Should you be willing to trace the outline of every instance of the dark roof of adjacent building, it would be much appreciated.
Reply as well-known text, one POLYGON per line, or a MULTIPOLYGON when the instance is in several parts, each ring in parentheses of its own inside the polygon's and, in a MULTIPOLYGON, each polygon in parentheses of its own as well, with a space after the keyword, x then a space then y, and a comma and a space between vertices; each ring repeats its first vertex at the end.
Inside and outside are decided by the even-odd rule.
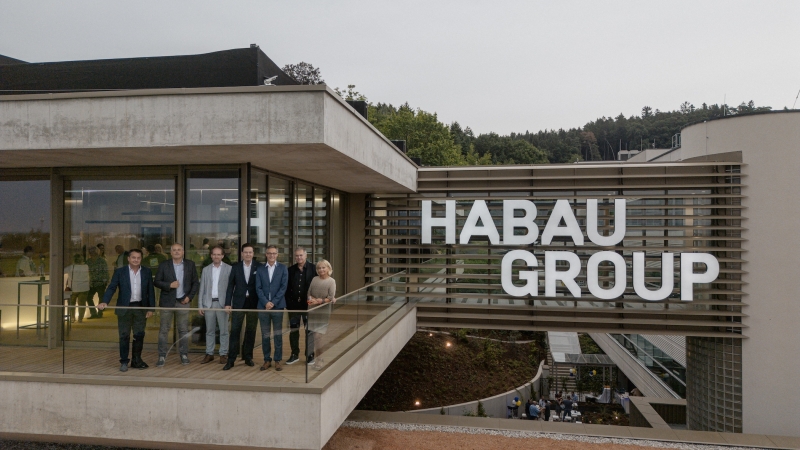
POLYGON ((27 62, 12 58, 4 55, 0 55, 0 65, 11 64, 24 64, 27 62))
POLYGON ((0 55, 0 94, 22 94, 106 90, 220 87, 249 86, 263 85, 265 79, 276 76, 273 85, 295 85, 299 83, 285 73, 256 45, 249 48, 235 49, 197 55, 94 60, 61 62, 29 63, 0 55))

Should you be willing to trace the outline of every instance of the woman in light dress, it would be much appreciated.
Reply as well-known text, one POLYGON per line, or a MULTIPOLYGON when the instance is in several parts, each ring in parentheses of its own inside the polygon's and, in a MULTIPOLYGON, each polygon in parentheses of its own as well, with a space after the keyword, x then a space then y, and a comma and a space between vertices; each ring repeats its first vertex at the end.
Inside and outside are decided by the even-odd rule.
MULTIPOLYGON (((316 267, 317 276, 312 279, 308 291, 308 297, 309 321, 308 330, 309 334, 314 334, 308 339, 312 347, 321 347, 319 340, 326 333, 331 314, 332 306, 335 302, 336 282, 331 276, 333 272, 331 264, 327 260, 323 259, 317 262, 316 267)), ((315 368, 319 369, 324 361, 315 356, 316 348, 310 348, 306 351, 309 355, 307 359, 307 363, 315 368)))

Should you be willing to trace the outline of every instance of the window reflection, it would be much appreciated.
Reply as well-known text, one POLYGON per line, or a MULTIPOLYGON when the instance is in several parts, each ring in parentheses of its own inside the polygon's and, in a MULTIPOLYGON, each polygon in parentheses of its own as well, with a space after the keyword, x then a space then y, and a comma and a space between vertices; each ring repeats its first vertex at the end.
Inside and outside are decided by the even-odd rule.
POLYGON ((46 274, 49 270, 50 236, 50 182, 45 181, 8 181, 0 182, 0 212, 2 218, 0 222, 0 277, 31 277, 46 274))
POLYGON ((303 184, 298 183, 296 187, 296 197, 297 245, 306 249, 309 261, 316 262, 317 260, 313 250, 313 232, 314 228, 313 217, 313 208, 314 202, 313 187, 303 184))
POLYGON ((293 250, 292 189, 292 185, 290 181, 271 176, 269 179, 269 244, 278 246, 279 257, 279 261, 289 264, 293 264, 293 250))
MULTIPOLYGON (((65 298, 71 306, 87 304, 91 307, 99 303, 114 269, 127 265, 128 250, 139 247, 143 252, 143 264, 155 270, 160 262, 166 260, 169 247, 174 241, 175 205, 175 179, 171 178, 152 180, 73 180, 65 182, 64 231, 64 278, 65 298)), ((70 309, 70 320, 81 319, 87 314, 92 318, 99 313, 93 309, 70 309)))
POLYGON ((198 271, 211 263, 209 249, 217 245, 223 246, 224 256, 223 261, 229 264, 238 261, 239 231, 239 170, 198 171, 190 171, 188 179, 187 217, 187 237, 188 247, 185 256, 196 263, 198 271))
POLYGON ((248 242, 254 245, 256 254, 258 255, 263 254, 267 244, 268 222, 267 211, 269 207, 269 202, 267 188, 267 174, 253 170, 250 177, 250 183, 249 238, 248 242))
MULTIPOLYGON (((49 280, 50 254, 50 180, 31 180, 29 181, 0 181, 0 303, 30 305, 44 304, 45 298, 49 293, 49 281, 41 281, 41 277, 49 280)), ((16 308, 10 307, 0 307, 1 329, 15 328, 17 326, 16 315, 19 310, 19 324, 23 327, 37 327, 37 308, 31 307, 16 308)))

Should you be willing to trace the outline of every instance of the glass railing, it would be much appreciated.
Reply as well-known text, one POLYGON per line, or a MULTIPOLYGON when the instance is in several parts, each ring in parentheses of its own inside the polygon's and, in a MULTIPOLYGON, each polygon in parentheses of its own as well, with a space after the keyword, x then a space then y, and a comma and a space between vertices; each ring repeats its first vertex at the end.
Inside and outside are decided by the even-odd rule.
POLYGON ((686 398, 686 368, 681 365, 665 353, 648 341, 643 336, 636 334, 623 335, 619 334, 611 334, 610 336, 619 342, 626 350, 630 354, 637 359, 642 362, 647 369, 666 384, 670 389, 682 398, 686 398))
POLYGON ((340 297, 336 302, 296 312, 308 316, 308 330, 301 324, 296 330, 298 358, 289 365, 293 344, 290 311, 202 309, 192 307, 172 308, 151 308, 115 307, 115 300, 101 312, 95 307, 81 305, 49 305, 48 282, 27 286, 27 280, 19 280, 22 291, 17 304, 5 296, 0 304, 0 372, 48 373, 78 375, 131 376, 191 380, 225 380, 241 383, 307 383, 321 374, 335 361, 368 335, 406 303, 405 289, 396 287, 405 283, 405 274, 400 273, 340 297), (238 313, 255 323, 255 341, 252 347, 245 345, 248 332, 242 333, 237 357, 232 367, 221 364, 220 353, 229 351, 231 316, 238 313), (120 314, 134 313, 128 345, 128 371, 121 373, 120 314), (207 332, 206 319, 217 312, 226 324, 227 333, 207 332), (139 348, 133 345, 134 334, 139 331, 145 332, 139 348), (264 368, 266 358, 276 360, 280 357, 282 365, 279 372, 274 361, 264 368), (178 318, 182 314, 189 316, 185 330, 178 318), (148 366, 146 370, 138 369, 136 356, 148 366), (272 324, 265 337, 261 324, 272 324), (314 352, 313 364, 309 364, 307 354, 314 352), (210 349, 214 360, 204 362, 210 349), (164 356, 164 364, 159 368, 159 358, 164 356), (183 353, 188 357, 188 364, 180 357, 183 353), (244 358, 252 361, 253 367, 245 363, 244 358), (270 352, 265 355, 268 344, 270 352))

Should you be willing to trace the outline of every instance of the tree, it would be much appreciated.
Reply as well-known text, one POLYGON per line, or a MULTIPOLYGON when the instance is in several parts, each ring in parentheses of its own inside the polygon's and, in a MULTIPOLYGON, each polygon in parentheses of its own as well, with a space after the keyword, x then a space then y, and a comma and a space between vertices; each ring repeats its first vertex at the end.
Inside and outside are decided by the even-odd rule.
POLYGON ((353 101, 367 101, 367 97, 359 92, 355 90, 356 85, 348 85, 346 91, 337 87, 333 89, 339 96, 346 100, 353 101))
POLYGON ((374 106, 370 105, 369 119, 371 123, 389 139, 406 140, 407 154, 411 157, 419 157, 423 165, 440 166, 453 166, 466 164, 460 147, 454 143, 448 127, 439 121, 437 115, 426 112, 420 109, 413 110, 407 103, 396 109, 390 105, 380 104, 374 106))
POLYGON ((319 69, 308 63, 304 62, 302 62, 295 64, 288 64, 284 66, 282 70, 288 75, 297 81, 302 85, 312 85, 323 84, 325 83, 321 76, 319 69))
POLYGON ((548 156, 541 150, 526 141, 507 136, 500 136, 495 133, 481 134, 475 140, 474 146, 478 155, 484 156, 490 154, 494 164, 544 164, 548 163, 548 156))

